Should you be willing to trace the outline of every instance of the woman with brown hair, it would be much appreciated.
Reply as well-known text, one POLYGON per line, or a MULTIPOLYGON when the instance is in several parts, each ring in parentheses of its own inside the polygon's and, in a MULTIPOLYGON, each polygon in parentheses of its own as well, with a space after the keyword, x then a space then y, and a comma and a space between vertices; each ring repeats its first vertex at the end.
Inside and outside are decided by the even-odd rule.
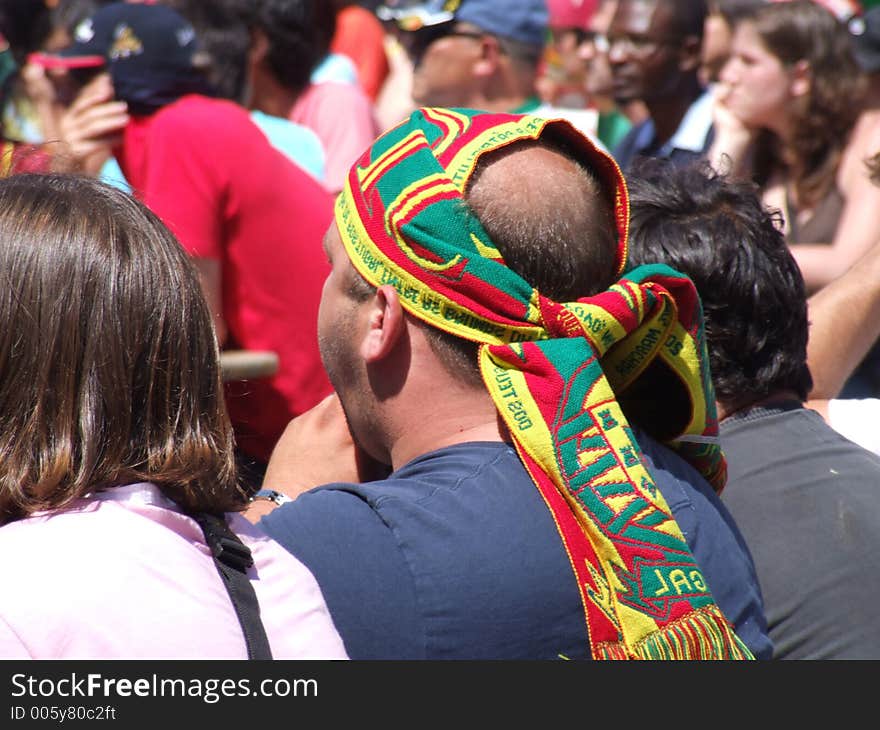
POLYGON ((740 19, 735 26, 731 57, 721 71, 716 108, 715 141, 709 158, 721 165, 726 154, 732 162, 734 172, 753 178, 762 186, 764 202, 784 212, 786 237, 804 276, 809 292, 817 290, 841 274, 880 237, 880 218, 875 213, 880 205, 880 188, 872 180, 867 161, 880 147, 880 118, 875 111, 865 111, 863 79, 852 55, 851 41, 845 26, 828 10, 812 0, 767 3, 740 19))
POLYGON ((0 657, 89 658, 343 658, 345 653, 312 573, 240 515, 249 500, 236 481, 232 432, 223 401, 218 350, 209 310, 190 259, 160 220, 129 195, 91 179, 58 175, 18 175, 0 181, 0 543, 0 657), (227 581, 240 592, 243 602, 226 590, 227 581))

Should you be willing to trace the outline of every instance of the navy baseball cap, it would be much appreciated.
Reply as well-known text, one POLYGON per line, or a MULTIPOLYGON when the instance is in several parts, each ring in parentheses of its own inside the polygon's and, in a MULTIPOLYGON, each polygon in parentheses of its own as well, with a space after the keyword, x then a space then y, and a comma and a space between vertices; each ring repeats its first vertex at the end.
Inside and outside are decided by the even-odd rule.
POLYGON ((866 72, 872 74, 880 72, 880 5, 867 10, 862 16, 856 16, 847 23, 853 43, 853 52, 860 67, 866 72))
POLYGON ((546 0, 387 0, 375 10, 380 19, 394 21, 402 31, 416 31, 422 28, 454 20, 469 23, 489 34, 521 42, 532 46, 543 47, 546 41, 549 18, 546 0))
POLYGON ((208 82, 198 67, 198 45, 195 31, 191 24, 172 8, 161 4, 117 2, 102 7, 76 27, 72 44, 56 53, 33 53, 28 60, 48 68, 80 69, 106 67, 111 74, 116 97, 129 103, 134 113, 146 113, 157 109, 189 93, 210 93, 208 82))

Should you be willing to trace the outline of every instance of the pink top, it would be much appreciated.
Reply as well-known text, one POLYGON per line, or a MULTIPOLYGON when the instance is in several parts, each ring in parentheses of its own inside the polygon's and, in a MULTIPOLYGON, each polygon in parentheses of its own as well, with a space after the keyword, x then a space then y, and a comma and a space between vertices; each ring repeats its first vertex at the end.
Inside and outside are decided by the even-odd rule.
POLYGON ((379 132, 373 104, 363 90, 358 85, 330 81, 310 85, 295 103, 290 115, 290 120, 313 130, 321 140, 324 147, 326 162, 324 184, 328 191, 335 194, 341 191, 351 166, 374 142, 379 132))
MULTIPOLYGON (((135 484, 99 493, 54 516, 33 516, 0 527, 0 658, 69 659, 245 659, 247 655, 241 627, 198 525, 150 484, 135 484)), ((315 579, 303 564, 240 515, 231 515, 230 526, 253 553, 255 564, 250 573, 273 654, 276 659, 346 659, 346 654, 315 579)))

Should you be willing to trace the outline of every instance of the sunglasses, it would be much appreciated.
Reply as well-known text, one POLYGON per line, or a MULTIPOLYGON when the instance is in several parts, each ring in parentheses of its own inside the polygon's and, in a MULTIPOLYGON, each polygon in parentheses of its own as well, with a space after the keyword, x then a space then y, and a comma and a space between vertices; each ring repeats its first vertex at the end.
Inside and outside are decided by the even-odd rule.
POLYGON ((607 50, 633 56, 648 56, 664 46, 676 46, 682 42, 681 37, 667 38, 654 38, 643 36, 624 34, 606 37, 607 50))
POLYGON ((602 53, 607 52, 608 48, 608 40, 606 36, 598 31, 580 28, 572 28, 568 29, 574 36, 578 46, 587 43, 593 44, 598 52, 602 53))
POLYGON ((465 30, 456 28, 454 22, 447 22, 429 26, 423 26, 417 30, 401 33, 399 37, 414 65, 418 65, 421 61, 431 45, 442 38, 449 37, 461 37, 477 39, 483 38, 486 34, 476 31, 465 30))

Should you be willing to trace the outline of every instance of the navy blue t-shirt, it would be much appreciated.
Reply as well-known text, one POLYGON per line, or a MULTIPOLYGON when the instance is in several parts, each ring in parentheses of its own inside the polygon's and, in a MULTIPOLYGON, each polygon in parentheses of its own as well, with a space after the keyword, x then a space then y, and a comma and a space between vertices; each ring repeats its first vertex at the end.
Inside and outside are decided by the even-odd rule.
MULTIPOLYGON (((590 658, 589 639, 575 577, 552 516, 512 446, 502 443, 476 442, 447 447, 416 458, 383 481, 361 484, 335 484, 313 489, 261 519, 262 528, 312 570, 352 659, 525 659, 590 658)), ((756 656, 769 659, 771 653, 760 593, 752 560, 736 526, 708 484, 689 465, 667 449, 640 437, 658 486, 671 508, 721 609, 756 656)))

